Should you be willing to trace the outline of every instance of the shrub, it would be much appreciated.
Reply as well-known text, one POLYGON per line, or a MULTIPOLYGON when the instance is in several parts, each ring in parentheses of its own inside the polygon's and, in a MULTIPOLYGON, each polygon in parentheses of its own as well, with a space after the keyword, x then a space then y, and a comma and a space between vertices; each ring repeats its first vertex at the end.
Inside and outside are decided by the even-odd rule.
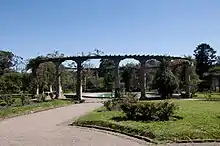
POLYGON ((177 88, 178 90, 178 82, 175 76, 170 69, 169 66, 168 62, 164 60, 164 61, 161 62, 160 67, 156 74, 154 84, 156 85, 154 85, 158 90, 158 91, 162 98, 164 98, 164 99, 168 97, 174 93, 177 88))
POLYGON ((8 106, 11 106, 15 101, 15 100, 12 96, 8 94, 3 94, 5 95, 1 95, 0 99, 8 106))
POLYGON ((125 114, 128 119, 132 120, 136 120, 149 121, 147 120, 156 121, 164 121, 169 120, 169 119, 174 113, 174 112, 178 107, 176 104, 165 101, 166 102, 156 102, 158 103, 150 102, 146 102, 132 103, 128 104, 126 103, 121 105, 121 108, 125 114))
POLYGON ((208 92, 204 94, 205 100, 209 101, 213 100, 211 91, 208 92))
POLYGON ((121 105, 124 104, 137 103, 138 99, 136 97, 136 93, 135 95, 131 94, 128 94, 127 97, 123 98, 115 98, 111 100, 109 100, 105 102, 104 103, 104 107, 105 105, 106 109, 110 111, 115 110, 121 110, 121 105))
POLYGON ((42 94, 40 94, 41 101, 44 102, 46 101, 46 96, 43 92, 42 94))
POLYGON ((0 101, 0 106, 6 106, 7 104, 5 101, 1 100, 0 101))
POLYGON ((104 102, 104 107, 105 105, 106 109, 110 111, 115 110, 120 110, 121 102, 122 104, 122 99, 115 98, 111 100, 109 100, 104 102))
POLYGON ((156 104, 156 110, 154 119, 157 120, 161 121, 165 121, 169 120, 169 119, 174 113, 176 109, 177 111, 178 107, 176 104, 167 102, 166 100, 165 102, 161 102, 156 104))
POLYGON ((45 102, 46 100, 46 96, 43 92, 42 94, 35 95, 35 97, 37 100, 37 102, 45 102))
POLYGON ((22 105, 29 104, 30 104, 30 100, 31 100, 29 96, 27 95, 29 94, 22 93, 20 97, 21 103, 22 105))

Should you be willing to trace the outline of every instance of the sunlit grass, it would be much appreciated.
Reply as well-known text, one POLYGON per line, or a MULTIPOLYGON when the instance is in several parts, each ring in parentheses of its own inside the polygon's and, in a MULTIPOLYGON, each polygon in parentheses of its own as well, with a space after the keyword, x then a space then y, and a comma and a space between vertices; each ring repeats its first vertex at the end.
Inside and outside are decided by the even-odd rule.
MULTIPOLYGON (((30 105, 20 106, 4 107, 0 107, 0 118, 8 117, 18 115, 26 114, 32 112, 44 110, 54 108, 63 106, 67 105, 72 104, 71 100, 51 100, 51 101, 36 103, 32 102, 30 105)), ((19 102, 18 100, 17 102, 19 102)))
POLYGON ((87 115, 81 117, 76 121, 79 123, 87 123, 84 121, 94 121, 92 122, 95 126, 95 121, 99 122, 100 121, 115 124, 126 127, 131 128, 135 130, 140 130, 153 133, 154 137, 150 137, 155 140, 164 141, 189 140, 194 139, 220 139, 220 102, 216 101, 209 101, 175 100, 171 101, 178 104, 180 108, 174 115, 180 117, 174 120, 157 122, 149 122, 127 121, 123 120, 119 121, 115 121, 114 118, 117 117, 124 116, 123 112, 117 111, 107 111, 103 109, 103 108, 92 112, 87 115))

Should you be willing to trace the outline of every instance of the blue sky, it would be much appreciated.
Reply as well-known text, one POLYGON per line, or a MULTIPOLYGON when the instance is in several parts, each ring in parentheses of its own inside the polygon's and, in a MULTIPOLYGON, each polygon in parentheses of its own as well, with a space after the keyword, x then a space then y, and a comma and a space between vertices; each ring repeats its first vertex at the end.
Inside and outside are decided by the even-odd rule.
POLYGON ((215 50, 220 51, 220 0, 0 0, 0 48, 9 50, 25 58, 33 57, 39 54, 44 54, 58 50, 66 55, 76 55, 81 52, 87 52, 92 51, 96 48, 101 50, 108 54, 159 54, 176 55, 193 54, 193 51, 198 44, 202 42, 209 43, 215 50))

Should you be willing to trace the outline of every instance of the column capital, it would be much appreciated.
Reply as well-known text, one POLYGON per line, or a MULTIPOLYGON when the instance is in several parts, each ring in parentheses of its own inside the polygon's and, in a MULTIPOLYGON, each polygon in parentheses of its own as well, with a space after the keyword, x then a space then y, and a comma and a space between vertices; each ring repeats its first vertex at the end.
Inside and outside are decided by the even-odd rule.
POLYGON ((78 58, 74 59, 76 60, 72 60, 75 61, 77 65, 80 64, 81 64, 88 59, 78 58))
POLYGON ((141 64, 145 64, 147 60, 145 59, 139 59, 139 61, 141 64))
POLYGON ((62 62, 60 61, 53 61, 53 63, 57 66, 55 67, 59 67, 62 62))
POLYGON ((115 65, 118 66, 121 60, 122 59, 112 59, 115 65))

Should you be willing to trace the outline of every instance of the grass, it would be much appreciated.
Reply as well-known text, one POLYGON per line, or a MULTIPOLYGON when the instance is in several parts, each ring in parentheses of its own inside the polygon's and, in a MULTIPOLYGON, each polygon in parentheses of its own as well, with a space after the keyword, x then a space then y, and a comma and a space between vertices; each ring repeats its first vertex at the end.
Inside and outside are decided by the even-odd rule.
POLYGON ((121 128, 121 131, 125 131, 134 134, 147 136, 152 139, 156 141, 171 142, 182 140, 203 139, 220 139, 220 102, 216 101, 217 102, 211 101, 199 101, 175 100, 171 100, 180 106, 180 108, 175 114, 179 119, 174 119, 169 121, 149 122, 127 121, 119 118, 125 115, 120 111, 107 111, 103 108, 92 112, 80 118, 75 122, 73 124, 81 125, 86 124, 109 127, 118 130, 121 128), (145 132, 145 134, 142 133, 145 132))
POLYGON ((27 114, 33 112, 45 110, 49 109, 63 106, 72 104, 71 100, 53 100, 49 101, 37 103, 32 102, 31 104, 23 106, 19 106, 5 107, 0 107, 0 119, 3 118, 4 118, 20 115, 27 114))
POLYGON ((196 97, 194 98, 205 99, 216 100, 220 100, 220 93, 214 92, 210 93, 196 93, 196 97))

